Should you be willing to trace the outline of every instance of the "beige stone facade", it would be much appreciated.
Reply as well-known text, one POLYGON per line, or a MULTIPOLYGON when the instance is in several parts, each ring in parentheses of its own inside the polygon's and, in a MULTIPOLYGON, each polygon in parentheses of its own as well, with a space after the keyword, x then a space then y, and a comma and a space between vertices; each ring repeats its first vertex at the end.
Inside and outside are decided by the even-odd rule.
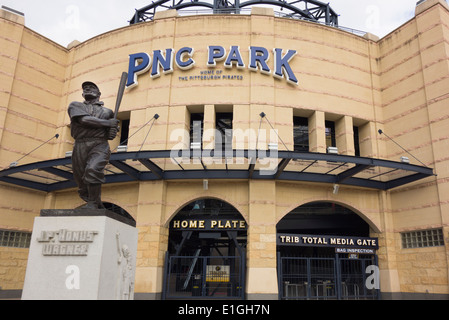
MULTIPOLYGON (((449 81, 448 45, 449 25, 449 9, 445 1, 428 0, 417 7, 415 17, 382 39, 369 35, 362 37, 335 28, 304 21, 275 17, 272 10, 256 9, 249 15, 214 15, 180 16, 171 11, 158 14, 154 21, 114 30, 67 49, 28 29, 20 17, 2 10, 0 20, 0 170, 8 169, 9 164, 27 155, 20 164, 63 158, 73 147, 67 111, 68 103, 81 100, 81 83, 87 80, 94 81, 100 88, 106 107, 113 109, 121 72, 128 70, 129 54, 144 52, 152 55, 154 50, 195 48, 195 68, 183 71, 175 65, 171 73, 152 78, 148 72, 138 76, 138 86, 126 91, 119 115, 120 120, 130 120, 129 133, 135 133, 157 113, 151 133, 145 140, 147 130, 142 130, 129 138, 128 151, 149 150, 170 150, 180 142, 188 146, 188 137, 172 136, 176 130, 189 130, 191 112, 204 113, 204 130, 215 128, 215 113, 233 112, 233 130, 270 130, 269 123, 259 121, 263 111, 282 139, 279 150, 293 150, 293 116, 309 118, 309 152, 326 153, 325 122, 335 122, 336 145, 340 154, 355 156, 354 127, 359 128, 360 156, 398 161, 401 156, 408 156, 412 164, 432 167, 437 175, 387 191, 341 185, 338 194, 334 194, 332 184, 310 182, 242 179, 236 180, 209 180, 208 189, 204 189, 202 180, 140 181, 103 185, 103 200, 120 206, 133 216, 139 230, 136 282, 136 293, 143 297, 159 297, 163 289, 164 259, 169 237, 169 224, 182 207, 197 199, 212 198, 227 202, 236 208, 248 223, 246 296, 277 296, 276 224, 296 207, 316 201, 333 202, 351 209, 370 225, 370 236, 379 238, 379 259, 381 291, 387 298, 425 294, 447 298, 449 294, 449 133, 448 89, 449 81), (289 63, 299 82, 297 86, 280 79, 247 69, 249 46, 297 50, 297 54, 289 63), (198 76, 207 69, 207 45, 239 46, 246 68, 225 68, 220 61, 213 70, 235 78, 217 80, 183 79, 198 76), (445 245, 427 248, 404 249, 401 242, 401 232, 442 228, 445 245), (418 161, 385 136, 378 133, 379 128, 414 155, 418 161), (29 155, 26 154, 56 134, 60 136, 29 155)), ((34 219, 42 209, 69 209, 82 204, 74 188, 49 193, 36 191, 0 182, 0 230, 31 232, 34 219)), ((5 291, 21 290, 23 284, 27 249, 0 248, 0 288, 5 291)), ((163 160, 155 163, 165 170, 174 167, 173 163, 163 160)), ((213 145, 213 137, 204 135, 203 145, 213 145)), ((243 148, 254 146, 254 138, 245 141, 243 148)), ((110 144, 113 150, 119 143, 118 138, 110 144)), ((274 70, 273 57, 267 64, 274 70)))

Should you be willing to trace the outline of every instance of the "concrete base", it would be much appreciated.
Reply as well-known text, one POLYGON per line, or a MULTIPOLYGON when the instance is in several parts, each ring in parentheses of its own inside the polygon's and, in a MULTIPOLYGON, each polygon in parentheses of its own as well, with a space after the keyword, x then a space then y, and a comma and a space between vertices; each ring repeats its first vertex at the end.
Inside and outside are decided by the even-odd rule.
POLYGON ((270 293, 267 293, 263 294, 246 294, 246 300, 265 300, 272 301, 279 300, 279 295, 276 293, 268 294, 270 293))
POLYGON ((381 295, 381 300, 449 300, 449 295, 447 294, 440 294, 420 293, 416 293, 394 292, 382 292, 381 295))
POLYGON ((115 213, 105 210, 88 210, 96 212, 89 212, 81 210, 46 210, 35 221, 32 236, 22 298, 24 300, 112 300, 133 299, 138 230, 129 223, 114 219, 115 213), (82 211, 85 216, 77 216, 75 211, 82 211))
POLYGON ((136 300, 162 300, 162 293, 160 292, 158 293, 135 293, 134 298, 136 300))

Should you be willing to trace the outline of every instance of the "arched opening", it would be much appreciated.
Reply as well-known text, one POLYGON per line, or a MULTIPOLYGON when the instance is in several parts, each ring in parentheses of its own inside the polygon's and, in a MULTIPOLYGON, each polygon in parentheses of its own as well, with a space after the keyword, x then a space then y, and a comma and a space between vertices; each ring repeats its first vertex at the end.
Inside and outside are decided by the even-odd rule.
POLYGON ((196 200, 184 206, 170 222, 168 252, 167 250, 164 287, 164 298, 210 298, 214 299, 243 298, 245 278, 245 252, 247 237, 247 227, 244 218, 233 206, 221 200, 208 198, 196 200))
POLYGON ((295 208, 277 223, 277 232, 288 232, 293 231, 308 234, 323 234, 355 236, 369 236, 369 225, 356 213, 352 210, 339 204, 331 202, 312 202, 295 208))
MULTIPOLYGON (((117 219, 120 221, 128 224, 135 227, 136 225, 136 221, 132 216, 131 214, 121 207, 120 206, 110 202, 102 202, 103 205, 105 209, 111 212, 115 213, 115 219, 117 219)), ((85 204, 82 205, 77 207, 76 209, 81 209, 84 205, 85 204)))
POLYGON ((313 202, 301 206, 293 210, 277 223, 277 241, 279 284, 279 294, 281 299, 377 299, 379 293, 376 285, 367 285, 367 280, 370 275, 366 273, 367 267, 377 266, 376 248, 378 250, 378 242, 376 238, 370 238, 370 226, 356 213, 350 209, 336 203, 326 202, 313 202))
POLYGON ((125 218, 126 219, 133 221, 135 224, 135 220, 126 210, 119 206, 113 203, 107 202, 103 202, 103 207, 104 205, 105 209, 109 210, 125 218))

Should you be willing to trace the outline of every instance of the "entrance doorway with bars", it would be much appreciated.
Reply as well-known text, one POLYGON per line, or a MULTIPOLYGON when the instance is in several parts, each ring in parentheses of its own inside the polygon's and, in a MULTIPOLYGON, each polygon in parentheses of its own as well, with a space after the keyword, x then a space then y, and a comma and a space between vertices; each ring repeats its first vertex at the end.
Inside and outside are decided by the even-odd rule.
POLYGON ((183 208, 170 223, 169 249, 166 253, 165 264, 163 294, 163 299, 243 299, 245 291, 246 257, 246 223, 241 215, 233 206, 216 199, 202 199, 193 202, 183 208))
POLYGON ((380 294, 378 288, 371 286, 371 270, 378 265, 376 251, 378 247, 377 239, 369 237, 370 229, 368 224, 355 213, 349 209, 334 203, 315 202, 297 208, 283 218, 277 225, 277 261, 279 298, 283 300, 319 299, 378 299, 380 294))
POLYGON ((278 253, 279 291, 279 295, 281 300, 316 299, 336 299, 343 300, 378 299, 378 290, 366 285, 369 275, 366 271, 368 266, 377 265, 376 256, 369 256, 355 259, 343 258, 338 255, 332 258, 292 257, 283 257, 278 253))
POLYGON ((209 299, 240 299, 244 296, 243 285, 244 278, 242 271, 242 258, 238 256, 217 256, 213 257, 207 256, 201 256, 197 255, 191 256, 167 256, 166 287, 165 298, 170 299, 192 299, 196 298, 209 299))

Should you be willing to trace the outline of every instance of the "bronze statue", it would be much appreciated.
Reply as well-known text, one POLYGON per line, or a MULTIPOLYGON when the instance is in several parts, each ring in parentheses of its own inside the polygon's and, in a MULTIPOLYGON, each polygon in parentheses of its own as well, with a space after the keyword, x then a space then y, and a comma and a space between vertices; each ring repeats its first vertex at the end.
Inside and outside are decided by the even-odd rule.
POLYGON ((71 134, 75 141, 72 157, 72 165, 74 178, 78 187, 79 195, 87 204, 81 208, 90 209, 104 209, 101 199, 101 186, 105 181, 104 170, 109 161, 111 153, 108 140, 112 140, 117 136, 119 120, 114 117, 114 111, 104 107, 104 103, 99 100, 101 95, 99 88, 93 82, 84 82, 82 85, 84 102, 73 102, 68 106, 68 111, 71 121, 71 134))

